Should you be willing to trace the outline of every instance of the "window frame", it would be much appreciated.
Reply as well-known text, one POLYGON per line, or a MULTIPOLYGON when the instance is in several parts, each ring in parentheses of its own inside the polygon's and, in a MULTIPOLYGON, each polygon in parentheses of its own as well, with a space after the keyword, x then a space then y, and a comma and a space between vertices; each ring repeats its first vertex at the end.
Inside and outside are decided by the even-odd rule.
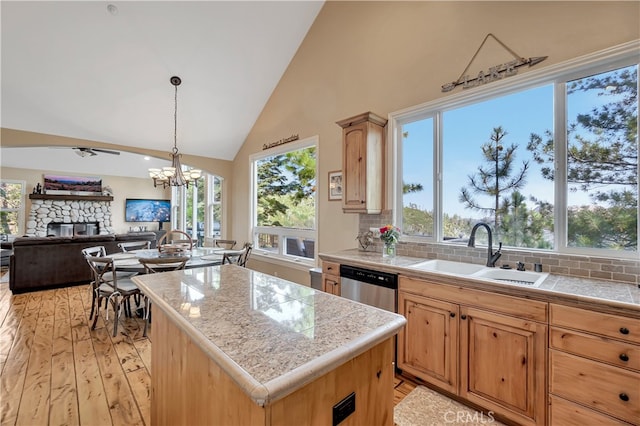
MULTIPOLYGON (((634 40, 617 46, 543 68, 507 78, 465 91, 398 111, 389 114, 388 153, 392 163, 391 189, 388 202, 393 206, 393 221, 401 228, 403 207, 402 188, 402 126, 408 122, 433 117, 434 123, 434 145, 433 186, 434 224, 433 237, 410 236, 402 235, 401 240, 405 242, 428 242, 442 244, 456 244, 443 241, 442 200, 443 183, 442 166, 443 139, 441 135, 443 112, 450 110, 505 96, 528 89, 545 85, 554 85, 553 105, 554 111, 554 122, 553 126, 555 145, 554 151, 556 178, 552 183, 554 190, 554 250, 508 247, 514 250, 538 251, 622 258, 640 258, 640 244, 635 252, 629 252, 603 249, 572 247, 567 246, 567 231, 566 126, 566 83, 573 80, 633 65, 640 66, 640 40, 634 40)), ((640 202, 637 216, 640 220, 640 202)))
POLYGON ((310 266, 316 266, 318 254, 318 193, 317 188, 319 169, 318 165, 319 151, 319 137, 316 135, 291 143, 284 144, 249 156, 250 205, 249 210, 249 241, 253 242, 252 256, 260 257, 266 261, 306 270, 310 266), (316 149, 316 168, 315 172, 316 184, 316 190, 314 194, 314 207, 315 213, 313 229, 298 229, 285 227, 263 226, 257 226, 257 192, 258 188, 257 181, 257 162, 263 159, 311 147, 316 149), (313 258, 305 258, 298 256, 288 255, 282 251, 286 246, 286 237, 312 237, 316 247, 313 258), (279 240, 277 253, 259 249, 258 236, 262 233, 277 235, 279 240))
POLYGON ((25 219, 26 215, 26 180, 6 179, 0 179, 0 182, 4 183, 13 184, 17 184, 21 185, 21 200, 19 208, 0 208, 1 211, 12 212, 18 212, 17 224, 18 230, 17 234, 8 234, 7 237, 12 236, 24 235, 26 231, 25 225, 26 225, 25 219))

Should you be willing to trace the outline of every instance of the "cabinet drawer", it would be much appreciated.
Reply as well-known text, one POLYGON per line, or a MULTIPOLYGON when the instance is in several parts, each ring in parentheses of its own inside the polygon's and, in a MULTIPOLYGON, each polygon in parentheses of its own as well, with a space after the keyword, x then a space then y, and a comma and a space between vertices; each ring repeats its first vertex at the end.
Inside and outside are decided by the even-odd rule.
POLYGON ((609 314, 561 305, 554 304, 550 304, 550 324, 602 335, 634 343, 640 343, 640 319, 623 317, 618 315, 609 314))
POLYGON ((601 426, 618 425, 628 425, 628 423, 623 422, 580 405, 552 395, 550 397, 550 425, 597 425, 601 426))
POLYGON ((328 274, 336 276, 340 276, 340 265, 339 263, 323 261, 322 264, 322 270, 323 274, 328 274))
POLYGON ((552 327, 550 333, 550 347, 611 364, 640 371, 640 345, 635 345, 630 343, 622 342, 598 336, 585 334, 555 327, 552 327))
POLYGON ((632 423, 638 422, 640 415, 640 374, 627 370, 607 365, 554 350, 550 350, 550 393, 585 405, 632 423))

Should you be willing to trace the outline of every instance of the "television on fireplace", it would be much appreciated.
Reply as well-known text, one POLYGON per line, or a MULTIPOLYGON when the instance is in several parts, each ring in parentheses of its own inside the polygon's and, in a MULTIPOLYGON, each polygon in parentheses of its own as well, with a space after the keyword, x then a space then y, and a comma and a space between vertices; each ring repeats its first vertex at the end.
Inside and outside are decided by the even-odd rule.
POLYGON ((146 199, 125 199, 125 222, 170 222, 171 218, 171 200, 146 199))

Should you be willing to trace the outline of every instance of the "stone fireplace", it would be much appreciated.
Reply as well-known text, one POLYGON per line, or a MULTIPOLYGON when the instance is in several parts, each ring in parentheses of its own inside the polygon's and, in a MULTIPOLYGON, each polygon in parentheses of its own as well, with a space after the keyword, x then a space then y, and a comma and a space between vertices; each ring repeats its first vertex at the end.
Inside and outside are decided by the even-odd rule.
POLYGON ((37 198, 30 195, 31 207, 27 221, 25 236, 42 237, 59 234, 63 236, 96 234, 101 235, 112 234, 110 197, 67 197, 63 196, 59 197, 38 194, 37 198), (49 224, 70 224, 71 228, 67 226, 56 226, 52 228, 49 224), (103 200, 98 198, 109 198, 109 200, 103 200), (76 224, 86 226, 72 226, 76 224), (53 232, 52 229, 59 229, 53 232), (67 230, 71 229, 71 233, 67 230))

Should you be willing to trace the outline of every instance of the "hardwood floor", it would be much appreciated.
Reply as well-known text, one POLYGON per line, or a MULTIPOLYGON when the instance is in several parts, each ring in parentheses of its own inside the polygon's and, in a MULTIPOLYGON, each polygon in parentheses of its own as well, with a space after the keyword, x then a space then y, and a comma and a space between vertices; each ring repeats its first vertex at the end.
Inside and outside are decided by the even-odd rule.
MULTIPOLYGON (((96 330, 90 330, 89 316, 91 299, 87 285, 12 296, 7 284, 0 284, 0 425, 56 425, 67 424, 104 425, 135 425, 150 424, 150 375, 151 345, 149 340, 142 337, 143 323, 142 319, 121 318, 116 338, 112 337, 111 327, 105 327, 105 319, 99 318, 96 330)), ((114 317, 110 315, 109 325, 114 317)))
MULTIPOLYGON (((147 338, 142 337, 144 322, 136 318, 121 318, 116 338, 111 335, 112 313, 106 325, 103 317, 99 318, 96 329, 91 331, 89 318, 91 299, 87 285, 15 295, 10 292, 7 283, 0 285, 0 425, 135 425, 150 424, 150 377, 151 343, 147 338)), ((408 378, 395 377, 394 405, 401 400, 417 385, 408 378)))

